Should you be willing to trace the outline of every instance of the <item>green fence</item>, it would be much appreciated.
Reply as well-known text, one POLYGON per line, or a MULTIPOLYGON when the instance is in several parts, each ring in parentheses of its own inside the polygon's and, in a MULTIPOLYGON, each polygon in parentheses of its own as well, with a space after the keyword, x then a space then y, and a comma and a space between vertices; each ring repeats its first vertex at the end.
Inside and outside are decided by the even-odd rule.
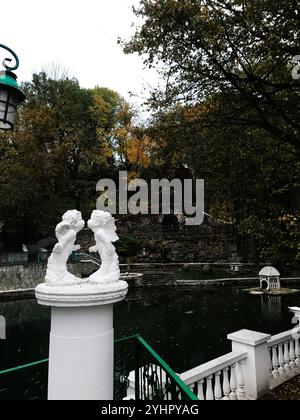
POLYGON ((197 398, 173 370, 169 366, 156 352, 140 335, 138 335, 115 341, 115 399, 120 400, 127 396, 139 400, 170 400, 174 401, 181 400, 197 400, 197 398))
MULTIPOLYGON (((197 398, 178 376, 145 340, 139 334, 121 339, 115 341, 114 364, 115 364, 114 383, 114 400, 121 400, 126 397, 137 400, 170 400, 174 401, 181 400, 197 400, 197 398)), ((47 396, 48 368, 48 359, 43 360, 12 368, 0 371, 0 400, 45 400, 47 396)))

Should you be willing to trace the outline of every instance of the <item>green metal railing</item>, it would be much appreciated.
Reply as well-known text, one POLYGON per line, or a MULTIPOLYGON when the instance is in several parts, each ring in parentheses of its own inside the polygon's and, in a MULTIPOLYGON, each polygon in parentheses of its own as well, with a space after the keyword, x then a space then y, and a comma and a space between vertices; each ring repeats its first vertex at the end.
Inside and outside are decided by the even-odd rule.
POLYGON ((146 341, 139 335, 138 335, 115 341, 115 398, 120 400, 127 396, 137 400, 170 400, 174 401, 179 400, 196 400, 198 399, 180 378, 146 341))
MULTIPOLYGON (((138 400, 197 400, 197 398, 174 371, 170 367, 144 339, 139 335, 131 336, 115 340, 115 353, 114 394, 114 400, 121 400, 128 396, 133 399, 138 400)), ((38 399, 46 399, 48 370, 48 359, 44 359, 39 361, 0 371, 0 400, 7 399, 11 400, 38 399)))
POLYGON ((47 400, 48 366, 48 359, 44 359, 39 361, 7 369, 0 371, 0 400, 47 400))

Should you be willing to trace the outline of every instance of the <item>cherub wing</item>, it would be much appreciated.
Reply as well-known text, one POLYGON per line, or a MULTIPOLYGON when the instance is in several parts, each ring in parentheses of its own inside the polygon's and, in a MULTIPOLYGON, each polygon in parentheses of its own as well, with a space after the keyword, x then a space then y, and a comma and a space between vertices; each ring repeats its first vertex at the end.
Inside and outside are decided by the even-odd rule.
POLYGON ((112 242, 115 242, 119 240, 119 238, 115 231, 111 229, 105 228, 107 229, 102 229, 105 230, 105 235, 108 240, 112 242))
POLYGON ((109 241, 114 242, 118 241, 119 239, 118 235, 116 233, 116 228, 114 219, 111 219, 106 225, 103 229, 103 230, 105 233, 105 235, 109 241))

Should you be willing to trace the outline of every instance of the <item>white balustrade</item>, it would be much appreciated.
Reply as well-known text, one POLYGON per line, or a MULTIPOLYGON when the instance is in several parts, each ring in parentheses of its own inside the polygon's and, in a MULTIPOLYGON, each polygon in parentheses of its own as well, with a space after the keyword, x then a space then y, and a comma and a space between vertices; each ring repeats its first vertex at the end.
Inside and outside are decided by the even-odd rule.
POLYGON ((238 400, 257 399, 269 389, 268 375, 270 379, 270 388, 273 388, 283 382, 300 373, 300 327, 297 327, 292 330, 281 333, 272 337, 269 335, 247 330, 242 330, 228 336, 232 343, 233 352, 227 354, 195 368, 180 375, 182 380, 195 392, 200 400, 238 400))
POLYGON ((238 353, 233 352, 219 358, 218 358, 180 375, 182 380, 192 389, 197 389, 197 395, 200 400, 228 400, 247 399, 245 392, 245 384, 243 368, 243 364, 248 355, 244 352, 238 353))
POLYGON ((295 348, 296 362, 296 366, 299 367, 300 367, 300 349, 299 338, 295 338, 295 348))
POLYGON ((273 378, 271 381, 271 388, 272 388, 296 375, 300 372, 300 349, 299 344, 300 328, 298 327, 291 330, 287 331, 274 336, 272 338, 268 343, 270 355, 272 355, 271 360, 271 371, 273 378))

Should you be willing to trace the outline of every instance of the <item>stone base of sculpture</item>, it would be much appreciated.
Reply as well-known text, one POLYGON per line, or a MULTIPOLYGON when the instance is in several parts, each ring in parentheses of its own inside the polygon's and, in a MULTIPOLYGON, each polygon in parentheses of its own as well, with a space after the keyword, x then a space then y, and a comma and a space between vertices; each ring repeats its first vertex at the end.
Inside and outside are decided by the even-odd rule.
POLYGON ((47 283, 43 283, 37 286, 35 290, 35 294, 39 304, 46 306, 59 307, 73 307, 88 306, 103 305, 115 303, 124 299, 128 291, 128 284, 124 281, 117 281, 119 282, 104 284, 92 284, 88 282, 83 283, 66 287, 48 285, 47 283))
POLYGON ((70 400, 74 401, 83 400, 113 400, 114 356, 113 304, 124 299, 127 293, 128 285, 124 280, 110 284, 92 284, 88 283, 64 287, 54 287, 44 283, 36 288, 36 297, 39 304, 51 307, 51 324, 49 358, 48 393, 48 400, 70 400))

